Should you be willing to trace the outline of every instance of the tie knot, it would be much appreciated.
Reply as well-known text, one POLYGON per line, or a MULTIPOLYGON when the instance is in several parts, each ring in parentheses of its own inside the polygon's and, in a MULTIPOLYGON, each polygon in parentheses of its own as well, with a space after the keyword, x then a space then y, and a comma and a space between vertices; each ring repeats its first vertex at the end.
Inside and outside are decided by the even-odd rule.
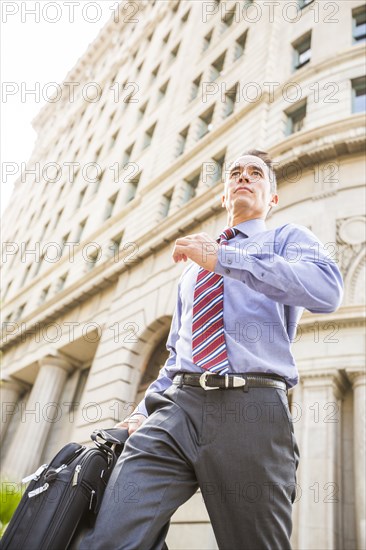
POLYGON ((228 244, 228 241, 237 235, 239 232, 237 229, 228 227, 230 228, 226 228, 220 235, 218 240, 219 244, 223 244, 224 245, 228 244))

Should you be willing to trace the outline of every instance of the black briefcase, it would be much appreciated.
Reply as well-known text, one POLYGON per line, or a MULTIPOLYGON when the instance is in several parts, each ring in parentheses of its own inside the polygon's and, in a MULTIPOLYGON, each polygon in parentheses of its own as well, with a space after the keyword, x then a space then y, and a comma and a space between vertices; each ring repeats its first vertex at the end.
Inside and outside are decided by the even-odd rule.
POLYGON ((48 465, 44 464, 33 474, 24 479, 25 483, 30 482, 1 540, 1 549, 6 550, 66 550, 75 546, 75 538, 79 538, 82 532, 91 527, 95 521, 108 480, 118 457, 128 436, 128 430, 115 428, 107 430, 97 430, 90 436, 96 445, 91 448, 75 443, 69 443, 61 449, 48 465))

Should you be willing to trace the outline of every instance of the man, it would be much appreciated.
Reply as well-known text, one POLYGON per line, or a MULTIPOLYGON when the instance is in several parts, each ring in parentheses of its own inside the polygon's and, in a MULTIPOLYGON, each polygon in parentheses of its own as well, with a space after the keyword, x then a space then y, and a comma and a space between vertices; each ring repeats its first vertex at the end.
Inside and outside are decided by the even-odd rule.
POLYGON ((171 515, 200 488, 220 550, 289 549, 290 545, 292 504, 295 498, 296 474, 299 456, 286 397, 287 389, 298 382, 298 374, 290 349, 290 342, 295 336, 297 324, 304 308, 316 313, 330 313, 339 306, 342 296, 342 279, 338 268, 327 256, 323 246, 309 229, 293 224, 289 224, 267 231, 264 221, 270 209, 278 203, 275 174, 268 153, 252 150, 242 155, 231 165, 221 204, 227 211, 227 229, 218 242, 206 233, 199 233, 177 239, 173 252, 174 262, 191 260, 179 280, 177 303, 167 343, 170 356, 133 414, 120 425, 128 427, 130 436, 110 480, 94 531, 83 543, 82 548, 97 549, 158 550, 164 548, 171 515))

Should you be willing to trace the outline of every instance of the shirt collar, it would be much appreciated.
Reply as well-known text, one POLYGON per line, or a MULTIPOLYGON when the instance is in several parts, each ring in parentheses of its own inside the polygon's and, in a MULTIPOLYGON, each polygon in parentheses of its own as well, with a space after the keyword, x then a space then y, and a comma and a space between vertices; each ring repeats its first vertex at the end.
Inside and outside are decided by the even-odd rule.
POLYGON ((261 232, 266 231, 266 226, 265 221, 264 219, 256 218, 258 219, 253 219, 243 222, 240 223, 234 226, 234 227, 242 233, 249 237, 256 234, 261 232))

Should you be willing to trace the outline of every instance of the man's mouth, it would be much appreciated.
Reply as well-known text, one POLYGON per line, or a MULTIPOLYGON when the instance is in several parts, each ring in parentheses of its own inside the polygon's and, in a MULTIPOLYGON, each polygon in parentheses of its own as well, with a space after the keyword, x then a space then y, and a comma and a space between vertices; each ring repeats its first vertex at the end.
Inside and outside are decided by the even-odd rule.
POLYGON ((247 191, 251 193, 253 193, 253 192, 249 187, 245 186, 240 186, 242 187, 239 187, 235 189, 235 193, 239 191, 247 191))

